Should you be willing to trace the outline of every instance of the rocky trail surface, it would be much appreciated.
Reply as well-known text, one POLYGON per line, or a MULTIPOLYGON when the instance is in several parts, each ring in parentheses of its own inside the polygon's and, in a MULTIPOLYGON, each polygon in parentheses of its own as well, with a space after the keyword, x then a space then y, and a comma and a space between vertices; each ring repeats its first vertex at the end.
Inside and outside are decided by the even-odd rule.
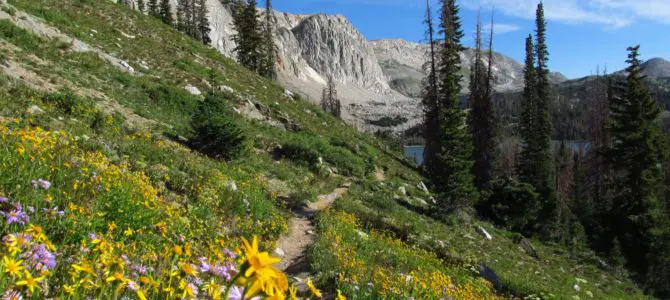
POLYGON ((294 215, 289 222, 289 234, 281 238, 277 243, 276 254, 282 257, 282 260, 278 267, 282 271, 298 280, 297 288, 304 284, 309 275, 309 267, 307 259, 307 249, 314 243, 315 225, 312 220, 315 214, 331 206, 334 201, 343 196, 349 189, 349 184, 343 184, 339 188, 335 189, 332 193, 318 196, 317 201, 294 211, 294 215))

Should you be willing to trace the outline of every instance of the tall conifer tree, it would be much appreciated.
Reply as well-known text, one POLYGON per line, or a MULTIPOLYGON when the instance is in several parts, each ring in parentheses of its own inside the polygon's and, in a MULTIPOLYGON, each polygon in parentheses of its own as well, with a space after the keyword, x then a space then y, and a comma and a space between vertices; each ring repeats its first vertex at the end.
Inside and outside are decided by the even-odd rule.
POLYGON ((467 115, 460 105, 459 95, 461 88, 461 65, 460 54, 464 49, 460 41, 464 37, 458 14, 459 10, 455 0, 442 0, 442 8, 440 30, 444 38, 442 43, 441 56, 438 69, 440 87, 439 91, 440 123, 440 145, 437 157, 439 171, 433 177, 434 184, 440 193, 440 208, 444 210, 461 211, 470 210, 478 195, 474 187, 474 178, 471 172, 473 167, 472 154, 472 138, 467 127, 467 115))
POLYGON ((271 0, 266 0, 265 4, 265 16, 263 26, 263 47, 264 51, 263 64, 261 71, 261 75, 265 77, 273 79, 276 78, 276 70, 275 65, 276 55, 276 51, 274 42, 273 31, 275 27, 275 17, 272 8, 271 0))
POLYGON ((263 43, 261 27, 257 15, 257 0, 247 0, 246 2, 238 3, 235 9, 234 23, 237 33, 233 38, 237 45, 235 49, 238 57, 238 62, 247 68, 259 74, 263 64, 263 54, 262 47, 263 43))
MULTIPOLYGON (((486 67, 484 61, 484 54, 482 48, 482 28, 479 16, 476 28, 475 49, 475 61, 471 69, 470 82, 470 90, 469 103, 470 107, 469 124, 473 140, 474 152, 473 150, 475 183, 478 188, 482 188, 493 178, 493 169, 498 146, 496 138, 497 126, 492 100, 492 86, 491 82, 492 70, 492 55, 489 54, 489 68, 486 67)), ((493 24, 491 24, 491 31, 493 31, 493 24)), ((490 48, 488 53, 493 53, 490 48)))
POLYGON ((144 0, 137 0, 137 7, 138 11, 142 12, 142 14, 145 10, 145 4, 144 0))
POLYGON ((160 11, 158 3, 158 0, 148 0, 148 13, 150 16, 159 17, 160 17, 160 11))
POLYGON ((525 46, 524 86, 521 107, 521 113, 519 123, 519 131, 522 142, 522 146, 518 169, 520 178, 522 182, 532 183, 535 177, 534 160, 536 149, 533 133, 535 126, 535 120, 537 108, 536 75, 533 38, 530 34, 526 39, 525 46))
POLYGON ((644 83, 639 56, 639 46, 629 48, 627 75, 625 84, 616 91, 611 103, 611 122, 612 146, 607 156, 614 170, 614 202, 610 213, 612 220, 610 226, 621 245, 621 250, 629 265, 640 274, 646 274, 651 264, 660 253, 653 252, 656 241, 654 232, 663 229, 658 227, 659 223, 664 221, 661 213, 664 209, 661 198, 660 190, 663 180, 663 172, 661 165, 663 161, 662 144, 658 122, 661 112, 659 105, 652 97, 651 93, 644 83))
POLYGON ((438 89, 437 66, 438 55, 437 50, 437 44, 435 38, 435 27, 431 8, 429 0, 426 0, 426 11, 424 23, 427 28, 426 33, 426 37, 429 46, 427 54, 428 59, 424 66, 427 75, 423 82, 422 102, 424 113, 423 135, 425 140, 424 153, 424 165, 430 177, 440 171, 437 167, 436 156, 439 149, 440 130, 438 97, 439 93, 438 89))
POLYGON ((546 203, 546 207, 548 212, 552 210, 556 197, 552 177, 552 154, 551 143, 553 128, 549 110, 551 103, 551 84, 549 76, 548 63, 548 48, 546 44, 546 22, 544 16, 544 10, 543 3, 539 2, 536 13, 536 36, 535 53, 537 58, 536 77, 536 85, 537 101, 535 119, 533 138, 537 144, 537 155, 534 165, 536 172, 536 178, 534 185, 537 191, 542 197, 546 203))
POLYGON ((160 17, 162 21, 166 24, 171 25, 174 23, 170 1, 168 0, 161 0, 161 2, 159 10, 160 17))
POLYGON ((196 19, 197 24, 198 40, 200 40, 203 44, 207 45, 211 44, 211 40, 210 35, 211 30, 209 22, 207 15, 208 11, 206 4, 206 0, 198 0, 199 2, 197 16, 197 21, 196 19))

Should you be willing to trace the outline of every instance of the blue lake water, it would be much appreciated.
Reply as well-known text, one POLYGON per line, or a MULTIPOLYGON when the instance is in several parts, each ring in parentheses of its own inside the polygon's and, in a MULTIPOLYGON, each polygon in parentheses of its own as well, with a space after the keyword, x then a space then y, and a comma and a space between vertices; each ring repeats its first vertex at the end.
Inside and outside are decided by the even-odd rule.
POLYGON ((414 146, 404 146, 404 154, 407 158, 416 162, 417 166, 421 166, 423 163, 424 146, 422 145, 418 145, 414 146))
MULTIPOLYGON (((404 146, 404 153, 405 157, 415 162, 417 166, 421 166, 423 163, 424 145, 415 145, 413 146, 404 146)), ((590 145, 588 142, 566 141, 567 146, 573 151, 576 152, 581 150, 588 152, 590 145)), ((558 151, 560 147, 561 141, 553 141, 554 151, 558 151)))

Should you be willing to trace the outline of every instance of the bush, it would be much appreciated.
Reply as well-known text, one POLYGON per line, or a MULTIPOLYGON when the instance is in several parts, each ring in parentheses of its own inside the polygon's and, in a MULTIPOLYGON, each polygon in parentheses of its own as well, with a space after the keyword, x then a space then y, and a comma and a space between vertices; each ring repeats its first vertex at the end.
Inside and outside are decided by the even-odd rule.
POLYGON ((321 137, 307 134, 300 134, 292 137, 282 145, 282 156, 302 165, 312 169, 317 172, 319 171, 319 157, 336 167, 345 176, 365 176, 365 162, 361 157, 356 155, 346 148, 334 145, 321 137))
POLYGON ((80 98, 73 93, 68 91, 64 93, 56 93, 47 95, 43 100, 45 103, 54 105, 56 109, 68 115, 72 116, 77 115, 81 115, 85 114, 90 111, 93 112, 93 105, 88 101, 86 101, 80 98))
POLYGON ((230 160, 235 158, 246 151, 246 138, 242 129, 238 126, 233 118, 233 112, 223 100, 216 93, 210 93, 198 106, 193 115, 191 124, 193 131, 193 135, 191 141, 191 145, 200 152, 216 159, 230 160))
POLYGON ((512 179, 497 179, 489 183, 488 187, 482 194, 482 199, 477 206, 479 213, 493 222, 508 229, 526 234, 531 234, 534 230, 533 225, 534 225, 541 207, 539 196, 531 185, 524 183, 518 182, 512 179))

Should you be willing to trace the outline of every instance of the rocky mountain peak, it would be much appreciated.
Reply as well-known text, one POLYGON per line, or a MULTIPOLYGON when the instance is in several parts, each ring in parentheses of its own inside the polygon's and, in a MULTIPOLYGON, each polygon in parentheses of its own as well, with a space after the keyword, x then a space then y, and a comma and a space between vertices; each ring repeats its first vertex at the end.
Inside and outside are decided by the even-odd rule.
POLYGON ((337 81, 344 84, 353 84, 380 93, 386 92, 389 88, 388 84, 383 79, 383 73, 376 58, 374 50, 361 33, 343 15, 332 15, 318 14, 303 19, 292 31, 300 46, 302 56, 314 70, 321 74, 332 77, 337 81))
POLYGON ((645 76, 654 77, 670 77, 670 62, 662 58, 653 58, 646 61, 642 64, 642 71, 645 76))

